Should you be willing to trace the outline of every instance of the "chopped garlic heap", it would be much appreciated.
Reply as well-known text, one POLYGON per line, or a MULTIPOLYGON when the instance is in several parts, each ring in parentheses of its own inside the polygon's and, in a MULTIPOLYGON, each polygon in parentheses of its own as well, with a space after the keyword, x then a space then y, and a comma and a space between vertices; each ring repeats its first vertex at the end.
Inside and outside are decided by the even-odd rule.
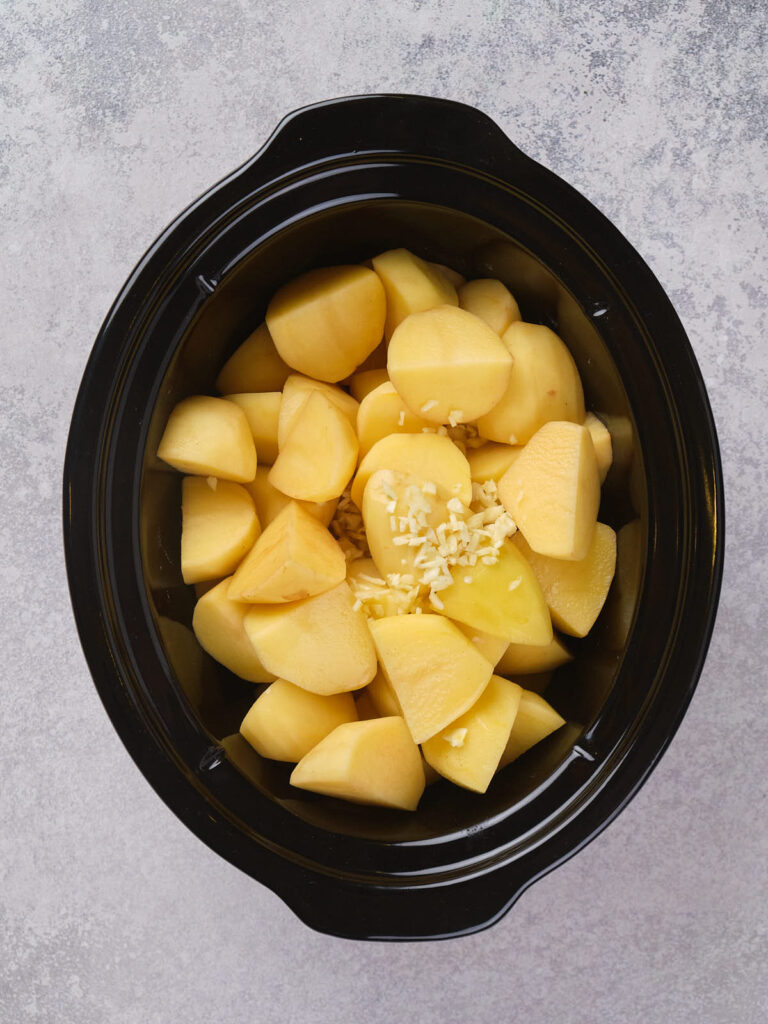
POLYGON ((353 561, 358 558, 369 556, 369 551, 362 516, 357 507, 351 499, 349 488, 342 493, 333 518, 330 524, 330 530, 338 542, 348 562, 353 561))
POLYGON ((387 579, 362 573, 349 575, 348 582, 354 595, 356 609, 361 609, 370 618, 381 618, 393 615, 421 613, 420 603, 422 592, 411 574, 390 574, 387 579))
MULTIPOLYGON (((405 505, 404 514, 397 514, 398 498, 393 476, 389 483, 383 478, 380 499, 385 502, 393 535, 392 542, 395 546, 418 548, 414 560, 415 576, 387 576, 387 584, 397 587, 405 580, 407 587, 428 588, 427 598, 431 606, 440 612, 444 606, 438 593, 454 583, 452 571, 455 567, 471 567, 480 564, 492 565, 497 562, 502 545, 516 530, 516 525, 499 501, 495 481, 490 480, 483 484, 474 483, 471 507, 465 506, 458 497, 451 497, 445 504, 449 519, 434 525, 429 520, 434 508, 431 498, 438 493, 434 482, 412 483, 402 492, 405 505)), ((461 574, 464 582, 471 582, 472 574, 461 574)))

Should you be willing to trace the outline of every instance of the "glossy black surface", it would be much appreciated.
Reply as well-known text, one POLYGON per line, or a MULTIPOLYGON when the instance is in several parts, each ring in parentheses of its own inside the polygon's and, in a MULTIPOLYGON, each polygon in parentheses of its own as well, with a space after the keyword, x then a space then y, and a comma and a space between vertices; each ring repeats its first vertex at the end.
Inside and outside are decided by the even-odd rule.
POLYGON ((334 101, 299 111, 285 120, 259 154, 184 212, 151 248, 119 295, 97 339, 75 407, 65 470, 65 537, 71 592, 81 637, 100 696, 129 751, 163 799, 211 847, 280 894, 303 920, 322 931, 352 937, 427 938, 472 932, 495 921, 532 881, 578 849, 606 825, 642 783, 674 733, 695 686, 713 626, 722 561, 722 488, 716 438, 702 380, 682 327, 658 283, 632 247, 581 195, 520 152, 487 117, 470 107, 421 97, 373 96, 334 101), (634 621, 635 595, 614 587, 600 621, 573 664, 556 673, 546 695, 568 720, 567 726, 500 774, 482 798, 442 784, 429 788, 416 815, 352 806, 291 789, 285 767, 260 759, 236 734, 255 689, 225 671, 199 649, 190 630, 194 594, 181 580, 178 563, 180 478, 153 456, 170 408, 188 394, 210 391, 217 366, 261 320, 267 300, 279 284, 312 266, 359 260, 399 244, 472 276, 499 276, 517 295, 525 318, 550 324, 566 339, 580 367, 589 406, 612 418, 628 439, 606 484, 601 518, 618 528, 638 518, 640 544, 623 552, 625 581, 636 557, 641 588, 634 621))

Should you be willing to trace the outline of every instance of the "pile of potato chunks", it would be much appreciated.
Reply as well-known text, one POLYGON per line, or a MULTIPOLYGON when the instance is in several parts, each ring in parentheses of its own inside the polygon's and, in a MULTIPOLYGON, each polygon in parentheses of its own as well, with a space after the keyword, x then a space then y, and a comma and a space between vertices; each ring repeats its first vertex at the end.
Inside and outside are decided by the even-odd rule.
POLYGON ((181 556, 183 578, 199 590, 192 628, 205 651, 245 680, 266 685, 241 724, 241 734, 262 756, 295 764, 290 783, 298 787, 360 803, 415 810, 427 783, 441 776, 467 789, 484 793, 495 773, 565 722, 527 682, 572 658, 557 632, 585 637, 603 606, 614 573, 617 541, 611 527, 597 522, 600 490, 612 459, 610 434, 600 419, 586 411, 578 369, 564 342, 547 327, 522 322, 514 297, 497 279, 466 281, 455 272, 400 249, 386 252, 364 265, 328 267, 308 272, 280 289, 269 304, 265 321, 230 357, 215 382, 222 397, 193 396, 171 412, 157 455, 183 474, 181 556))

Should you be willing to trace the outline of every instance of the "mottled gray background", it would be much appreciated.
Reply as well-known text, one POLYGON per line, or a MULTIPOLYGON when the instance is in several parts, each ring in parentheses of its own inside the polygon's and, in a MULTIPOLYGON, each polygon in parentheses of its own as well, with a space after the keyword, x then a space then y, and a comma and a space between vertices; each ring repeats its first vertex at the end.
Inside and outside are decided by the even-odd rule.
POLYGON ((294 3, 5 0, 0 21, 0 439, 1 738, 0 748, 0 1021, 144 1024, 226 1022, 495 1022, 762 1024, 768 1017, 768 738, 765 721, 766 461, 768 98, 768 17, 764 2, 564 2, 304 0, 294 3), (89 679, 68 606, 59 525, 60 478, 69 414, 91 343, 113 296, 146 246, 183 206, 252 153, 286 111, 329 96, 369 91, 414 91, 465 100, 489 112, 523 149, 569 180, 605 211, 645 256, 669 292, 692 338, 710 393, 723 445, 728 503, 728 550, 723 599, 709 659, 690 711, 660 767, 624 814, 584 852, 532 888, 498 927, 461 941, 410 946, 352 943, 312 933, 276 897, 214 855, 176 820, 145 783, 112 730, 89 679))

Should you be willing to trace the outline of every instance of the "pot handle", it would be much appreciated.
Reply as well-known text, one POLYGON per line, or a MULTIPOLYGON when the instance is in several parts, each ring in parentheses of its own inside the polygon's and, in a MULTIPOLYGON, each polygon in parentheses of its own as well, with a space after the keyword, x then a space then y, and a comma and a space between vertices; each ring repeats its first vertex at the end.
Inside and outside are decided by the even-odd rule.
POLYGON ((339 98, 300 108, 283 118, 264 146, 238 171, 238 176, 257 170, 261 181, 283 177, 315 163, 336 159, 353 158, 365 153, 406 156, 410 154, 447 161, 502 176, 523 164, 534 164, 487 114, 467 104, 438 98, 404 94, 373 94, 339 98))

